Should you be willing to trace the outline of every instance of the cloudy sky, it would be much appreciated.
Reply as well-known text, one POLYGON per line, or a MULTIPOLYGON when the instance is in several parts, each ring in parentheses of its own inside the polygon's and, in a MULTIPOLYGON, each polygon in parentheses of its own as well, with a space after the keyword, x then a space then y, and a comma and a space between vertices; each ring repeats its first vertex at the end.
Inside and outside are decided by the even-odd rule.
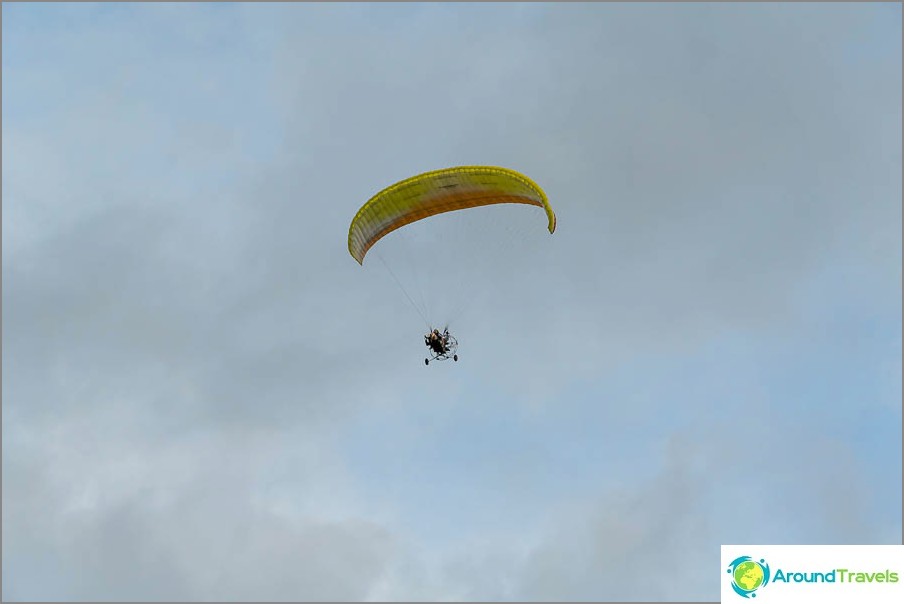
POLYGON ((612 5, 608 4, 100 5, 4 4, 2 29, 3 599, 282 600, 328 599, 718 600, 720 543, 900 543, 902 534, 901 5, 612 5), (375 255, 360 266, 346 252, 347 225, 359 206, 380 188, 421 171, 463 164, 496 164, 525 172, 544 187, 560 219, 554 236, 525 207, 471 216, 473 229, 439 219, 385 243, 386 258, 406 244, 420 293, 468 307, 453 327, 461 343, 461 362, 423 365, 423 322, 375 255))

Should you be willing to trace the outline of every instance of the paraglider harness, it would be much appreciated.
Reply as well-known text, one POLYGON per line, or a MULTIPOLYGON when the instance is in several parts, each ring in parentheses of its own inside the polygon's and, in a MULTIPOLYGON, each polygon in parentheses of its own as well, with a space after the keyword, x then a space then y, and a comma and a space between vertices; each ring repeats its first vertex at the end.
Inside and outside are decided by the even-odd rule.
POLYGON ((425 359, 425 365, 429 365, 430 360, 446 360, 451 357, 454 361, 458 360, 457 350, 458 344, 457 340, 449 333, 446 327, 441 335, 438 329, 434 329, 425 336, 425 344, 434 355, 432 358, 425 359))

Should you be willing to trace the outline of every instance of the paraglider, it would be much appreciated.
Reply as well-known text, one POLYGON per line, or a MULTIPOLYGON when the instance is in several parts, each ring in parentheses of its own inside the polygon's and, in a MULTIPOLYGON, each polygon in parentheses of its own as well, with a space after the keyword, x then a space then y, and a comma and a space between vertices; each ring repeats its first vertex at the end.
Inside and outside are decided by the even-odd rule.
POLYGON ((429 360, 445 360, 451 357, 454 361, 458 361, 457 349, 458 343, 456 339, 451 335, 446 327, 441 335, 438 329, 434 329, 425 335, 425 343, 434 355, 432 359, 425 359, 425 365, 429 365, 429 360))
MULTIPOLYGON (((553 233, 556 227, 556 217, 543 190, 527 176, 510 169, 490 166, 463 166, 428 172, 403 180, 384 189, 375 195, 358 210, 350 225, 348 235, 348 249, 351 256, 362 266, 368 252, 377 242, 390 233, 405 226, 438 214, 498 204, 524 204, 542 208, 546 214, 548 232, 553 233)), ((458 359, 457 350, 458 342, 446 330, 442 333, 433 328, 424 338, 426 345, 434 355, 432 360, 458 359)), ((425 359, 426 365, 432 359, 425 359)))

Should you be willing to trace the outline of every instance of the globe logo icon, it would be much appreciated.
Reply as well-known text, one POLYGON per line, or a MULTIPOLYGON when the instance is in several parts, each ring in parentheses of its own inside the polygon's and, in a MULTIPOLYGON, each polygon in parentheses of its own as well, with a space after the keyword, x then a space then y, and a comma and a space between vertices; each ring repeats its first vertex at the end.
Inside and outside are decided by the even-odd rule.
POLYGON ((756 561, 748 556, 742 556, 735 559, 728 567, 727 572, 731 577, 733 590, 739 595, 745 598, 751 598, 756 597, 756 591, 768 584, 770 577, 769 565, 762 559, 756 561))

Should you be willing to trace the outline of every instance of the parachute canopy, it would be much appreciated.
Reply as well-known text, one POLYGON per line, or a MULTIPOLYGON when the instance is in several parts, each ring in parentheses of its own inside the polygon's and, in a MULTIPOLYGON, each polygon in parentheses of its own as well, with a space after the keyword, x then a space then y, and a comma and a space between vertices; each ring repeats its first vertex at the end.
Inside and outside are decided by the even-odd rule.
POLYGON ((403 180, 379 192, 360 208, 349 227, 348 248, 350 253, 361 265, 368 250, 379 240, 390 232, 416 221, 442 213, 494 204, 513 203, 533 205, 544 209, 548 218, 548 231, 553 234, 556 226, 556 217, 543 190, 529 178, 511 169, 488 166, 464 166, 428 172, 403 180))

